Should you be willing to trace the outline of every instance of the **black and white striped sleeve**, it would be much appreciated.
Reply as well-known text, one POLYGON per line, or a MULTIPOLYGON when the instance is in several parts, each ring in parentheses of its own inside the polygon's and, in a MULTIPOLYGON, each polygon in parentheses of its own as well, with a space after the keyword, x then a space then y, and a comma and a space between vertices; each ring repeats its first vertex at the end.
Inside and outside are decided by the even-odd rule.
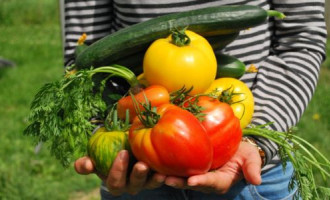
MULTIPOLYGON (((129 0, 62 0, 63 4, 62 15, 62 23, 65 61, 66 65, 73 63, 74 49, 78 39, 83 32, 88 34, 86 43, 90 44, 103 37, 123 27, 169 12, 175 12, 209 6, 216 6, 230 4, 244 4, 257 5, 267 9, 271 8, 283 12, 287 17, 283 20, 275 20, 261 25, 250 30, 242 32, 236 40, 226 48, 227 52, 247 63, 256 63, 258 67, 258 74, 246 74, 241 78, 252 90, 255 102, 255 111, 252 123, 256 125, 274 121, 271 128, 275 130, 285 131, 290 127, 296 125, 308 104, 314 92, 317 83, 320 65, 325 56, 326 29, 324 19, 324 0, 264 0, 254 1, 233 0, 205 1, 185 0, 178 3, 174 0, 151 1, 129 0)), ((257 142, 264 150, 267 158, 266 163, 268 168, 279 162, 276 145, 263 138, 255 138, 257 142)))
POLYGON ((73 63, 75 46, 77 45, 77 41, 82 34, 85 33, 87 34, 87 38, 85 42, 88 45, 109 34, 112 30, 112 7, 113 3, 112 0, 90 0, 86 1, 82 0, 62 0, 61 12, 62 32, 64 52, 64 64, 68 65, 73 63))
MULTIPOLYGON (((257 75, 252 89, 255 100, 255 112, 252 124, 264 124, 268 122, 274 122, 270 128, 280 131, 285 131, 289 128, 296 125, 312 97, 314 91, 317 84, 320 66, 325 56, 325 51, 326 31, 324 19, 324 1, 318 0, 311 1, 291 0, 273 0, 273 9, 283 12, 287 17, 283 20, 275 20, 273 26, 272 49, 273 53, 260 63, 257 75)), ((276 146, 267 140, 256 137, 258 143, 266 152, 268 164, 275 163, 277 150, 276 146)))

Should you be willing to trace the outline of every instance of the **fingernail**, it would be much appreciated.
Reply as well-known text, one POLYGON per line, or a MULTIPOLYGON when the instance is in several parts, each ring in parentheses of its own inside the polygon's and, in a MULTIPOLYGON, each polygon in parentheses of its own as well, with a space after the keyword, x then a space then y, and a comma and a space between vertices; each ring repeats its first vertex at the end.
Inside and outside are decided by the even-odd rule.
POLYGON ((158 176, 156 179, 157 183, 164 183, 166 178, 165 176, 158 176))
POLYGON ((121 160, 125 160, 127 156, 127 151, 125 150, 123 150, 119 152, 119 157, 121 160))
POLYGON ((196 186, 197 184, 197 182, 193 181, 189 181, 188 184, 188 186, 196 186))
POLYGON ((90 170, 92 167, 90 162, 86 161, 85 160, 84 165, 85 169, 90 170))
POLYGON ((187 182, 188 186, 196 186, 197 185, 197 181, 193 179, 189 179, 187 182))
POLYGON ((176 184, 174 183, 167 183, 165 184, 171 187, 176 187, 176 184))
POLYGON ((148 168, 144 165, 140 165, 139 164, 138 169, 140 172, 145 172, 147 169, 148 168))

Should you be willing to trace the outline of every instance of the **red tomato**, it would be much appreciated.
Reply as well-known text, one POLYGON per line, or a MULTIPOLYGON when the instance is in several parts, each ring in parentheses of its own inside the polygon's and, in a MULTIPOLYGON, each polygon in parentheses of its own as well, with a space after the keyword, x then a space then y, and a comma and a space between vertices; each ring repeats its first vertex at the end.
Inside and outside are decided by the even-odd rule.
MULTIPOLYGON (((152 107, 157 107, 165 103, 169 103, 170 99, 170 97, 169 93, 166 88, 163 87, 159 85, 153 85, 144 89, 140 92, 134 95, 135 98, 138 103, 141 110, 143 110, 141 103, 146 103, 146 99, 148 100, 152 107)), ((132 97, 129 94, 128 96, 121 98, 118 102, 117 109, 118 115, 120 119, 125 119, 126 115, 126 111, 128 108, 129 112, 130 122, 132 122, 136 115, 134 104, 132 97)))
POLYGON ((240 123, 239 119, 235 116, 233 111, 229 104, 223 103, 216 99, 206 96, 198 97, 197 105, 202 107, 202 120, 201 122, 208 134, 211 140, 213 147, 213 161, 211 169, 216 169, 220 167, 228 161, 234 154, 237 150, 241 140, 242 136, 242 131, 240 127, 240 123))
POLYGON ((138 118, 135 118, 129 132, 129 142, 133 153, 137 159, 146 163, 153 169, 158 172, 167 175, 186 177, 194 175, 206 173, 210 168, 213 156, 213 150, 210 139, 207 134, 205 129, 193 114, 172 104, 164 104, 157 109, 160 117, 155 126, 150 128, 146 127, 142 123, 138 118))

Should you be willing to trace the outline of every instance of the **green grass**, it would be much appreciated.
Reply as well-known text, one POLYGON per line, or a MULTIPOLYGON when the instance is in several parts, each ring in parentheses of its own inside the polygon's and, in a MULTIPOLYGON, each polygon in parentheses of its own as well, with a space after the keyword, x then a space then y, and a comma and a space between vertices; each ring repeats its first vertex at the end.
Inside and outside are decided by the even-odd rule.
POLYGON ((0 23, 3 25, 19 25, 40 24, 38 25, 47 24, 53 24, 58 23, 59 18, 58 5, 59 1, 43 0, 30 0, 26 1, 14 0, 1 0, 0 5, 0 23))
MULTIPOLYGON (((95 176, 81 176, 76 174, 72 168, 65 169, 50 155, 47 146, 43 146, 37 155, 34 151, 35 146, 30 138, 26 137, 22 133, 27 124, 27 117, 29 110, 29 105, 38 89, 44 84, 60 78, 63 73, 61 37, 57 1, 51 0, 31 0, 27 1, 13 0, 0 0, 0 56, 16 62, 17 67, 0 70, 0 125, 1 129, 0 140, 0 199, 7 200, 25 199, 29 200, 46 199, 69 199, 70 195, 80 192, 89 192, 98 187, 100 180, 95 176)), ((311 142, 329 157, 330 145, 330 67, 324 66, 321 71, 321 78, 314 97, 303 116, 299 124, 299 134, 311 142), (313 114, 319 114, 320 120, 313 120, 313 114)))
POLYGON ((0 140, 0 199, 8 199, 12 200, 21 199, 56 199, 62 200, 67 199, 75 192, 82 191, 87 192, 97 187, 101 181, 95 176, 81 176, 75 173, 73 168, 65 169, 50 155, 47 148, 44 144, 37 155, 34 151, 35 146, 30 138, 22 135, 23 130, 27 124, 27 116, 29 111, 29 107, 34 95, 43 84, 60 78, 63 73, 61 37, 60 26, 59 26, 57 1, 50 0, 44 1, 31 0, 27 2, 16 0, 0 2, 0 56, 15 62, 17 67, 0 70, 0 100, 1 104, 0 109, 0 125, 1 129, 0 140), (36 10, 45 9, 40 15, 36 10))
MULTIPOLYGON (((319 83, 314 95, 311 101, 301 119, 297 126, 299 131, 296 133, 300 136, 307 140, 323 153, 329 160, 330 158, 330 111, 330 68, 322 67, 321 70, 319 83)), ((330 188, 330 181, 324 184, 324 181, 319 173, 316 173, 316 177, 317 183, 319 183, 330 188)))
MULTIPOLYGON (((307 108, 298 125, 299 129, 299 134, 305 138, 308 138, 309 141, 314 143, 315 146, 321 148, 325 153, 330 151, 330 90, 330 68, 321 68, 321 74, 318 86, 312 100, 307 108), (315 115, 319 115, 319 120, 315 115)), ((328 152, 326 156, 330 159, 330 154, 328 152)))
POLYGON ((60 34, 59 26, 52 26, 30 25, 28 26, 13 26, 2 29, 0 40, 0 46, 5 46, 4 51, 1 52, 2 56, 16 62, 17 67, 4 70, 0 79, 0 100, 1 104, 0 111, 0 125, 2 129, 0 137, 0 158, 5 158, 0 160, 0 199, 5 196, 8 199, 46 199, 49 194, 55 199, 68 199, 68 195, 77 190, 88 190, 96 187, 99 182, 94 176, 80 176, 73 172, 72 168, 68 169, 64 169, 50 156, 47 147, 43 145, 40 153, 34 154, 34 146, 29 138, 22 135, 22 131, 27 125, 26 119, 29 111, 29 105, 35 93, 43 84, 60 78, 63 72, 63 66, 61 57, 60 34))

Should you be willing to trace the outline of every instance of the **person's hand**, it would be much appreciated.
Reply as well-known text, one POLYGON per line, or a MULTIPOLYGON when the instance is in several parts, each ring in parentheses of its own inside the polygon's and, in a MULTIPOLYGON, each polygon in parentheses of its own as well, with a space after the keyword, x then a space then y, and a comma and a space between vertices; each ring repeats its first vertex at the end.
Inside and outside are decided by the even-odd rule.
POLYGON ((170 176, 165 179, 165 184, 176 188, 197 190, 202 192, 209 193, 225 194, 230 188, 230 187, 236 183, 244 177, 246 181, 253 185, 257 185, 261 184, 261 165, 262 163, 257 147, 254 146, 246 142, 241 142, 238 150, 234 156, 223 166, 217 170, 211 171, 205 174, 192 176, 186 179, 183 178, 170 176))
MULTIPOLYGON (((165 180, 165 176, 161 174, 156 173, 151 176, 152 177, 148 176, 150 169, 145 163, 139 161, 134 165, 131 173, 128 172, 129 156, 128 152, 125 150, 121 150, 118 154, 111 168, 107 177, 103 177, 99 176, 104 182, 107 186, 111 194, 117 196, 122 194, 126 192, 130 194, 136 194, 143 189, 153 189, 159 187, 163 184, 165 180), (126 177, 129 175, 129 178, 126 177)), ((82 174, 86 174, 95 173, 95 169, 91 160, 88 156, 77 159, 74 166, 77 173, 82 174)))

